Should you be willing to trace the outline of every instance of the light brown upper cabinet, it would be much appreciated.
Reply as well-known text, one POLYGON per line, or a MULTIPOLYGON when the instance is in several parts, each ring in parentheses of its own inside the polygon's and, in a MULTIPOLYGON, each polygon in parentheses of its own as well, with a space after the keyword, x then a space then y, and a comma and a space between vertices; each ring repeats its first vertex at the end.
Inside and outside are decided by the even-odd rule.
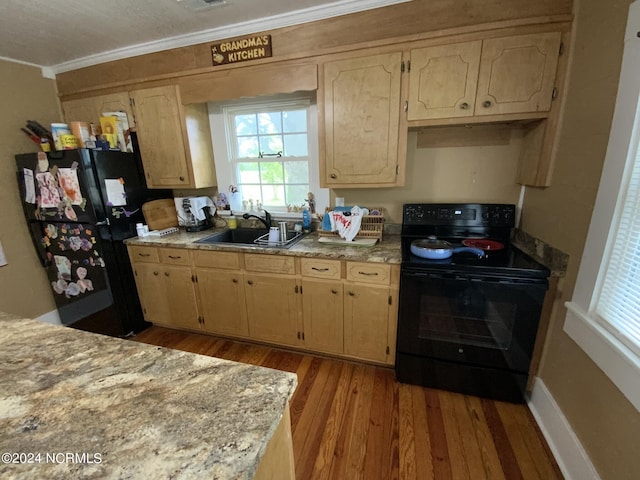
POLYGON ((320 170, 321 186, 330 188, 345 187, 371 187, 404 185, 404 161, 406 145, 406 128, 402 128, 404 119, 401 113, 401 82, 402 52, 393 52, 327 62, 322 67, 322 84, 319 90, 319 138, 324 140, 320 146, 320 170))
POLYGON ((67 122, 77 121, 92 122, 99 125, 100 116, 105 112, 126 112, 130 129, 136 127, 135 118, 130 103, 130 98, 128 92, 119 92, 116 93, 87 98, 73 100, 62 102, 62 106, 65 120, 67 122))
POLYGON ((173 85, 131 91, 130 95, 134 102, 139 146, 145 172, 148 188, 201 188, 215 185, 215 172, 207 109, 206 104, 181 105, 179 87, 173 85))
POLYGON ((463 118, 473 116, 514 114, 550 111, 561 38, 560 32, 551 32, 489 39, 414 49, 410 51, 411 67, 409 81, 408 110, 408 121, 449 118, 463 118))

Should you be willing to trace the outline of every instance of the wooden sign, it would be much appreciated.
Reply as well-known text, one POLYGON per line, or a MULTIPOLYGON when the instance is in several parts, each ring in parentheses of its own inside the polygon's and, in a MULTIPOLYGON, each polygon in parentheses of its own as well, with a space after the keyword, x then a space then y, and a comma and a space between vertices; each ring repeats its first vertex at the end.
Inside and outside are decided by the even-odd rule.
POLYGON ((259 35, 216 44, 211 46, 213 66, 234 63, 269 57, 272 57, 271 42, 271 35, 259 35))

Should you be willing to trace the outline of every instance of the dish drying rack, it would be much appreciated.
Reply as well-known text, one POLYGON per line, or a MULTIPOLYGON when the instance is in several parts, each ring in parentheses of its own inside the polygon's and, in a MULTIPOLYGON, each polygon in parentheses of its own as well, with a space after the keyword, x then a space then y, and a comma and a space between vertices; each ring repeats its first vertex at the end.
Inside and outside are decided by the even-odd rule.
MULTIPOLYGON (((370 208, 366 207, 371 212, 377 211, 381 213, 374 215, 370 214, 361 216, 362 218, 359 232, 355 237, 355 239, 375 239, 382 240, 384 222, 385 220, 383 207, 374 207, 370 208)), ((338 232, 332 232, 319 229, 318 232, 319 236, 324 237, 331 237, 340 238, 338 232)))

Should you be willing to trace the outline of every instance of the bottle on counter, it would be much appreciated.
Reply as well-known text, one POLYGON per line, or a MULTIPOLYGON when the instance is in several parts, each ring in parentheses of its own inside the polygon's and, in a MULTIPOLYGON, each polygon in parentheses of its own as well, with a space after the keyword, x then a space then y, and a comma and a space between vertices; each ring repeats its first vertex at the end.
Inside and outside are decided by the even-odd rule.
POLYGON ((234 212, 230 211, 230 215, 227 219, 227 223, 229 228, 232 229, 236 229, 237 227, 237 219, 233 213, 234 212))
POLYGON ((303 210, 303 232, 306 233, 310 232, 311 226, 311 219, 309 211, 306 207, 303 210))

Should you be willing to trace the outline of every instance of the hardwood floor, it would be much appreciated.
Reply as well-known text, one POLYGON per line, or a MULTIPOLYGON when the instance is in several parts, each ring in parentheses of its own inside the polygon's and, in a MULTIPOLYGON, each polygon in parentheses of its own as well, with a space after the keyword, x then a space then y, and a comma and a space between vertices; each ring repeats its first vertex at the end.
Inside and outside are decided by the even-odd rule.
POLYGON ((132 338, 136 341, 298 373, 298 387, 290 404, 297 479, 370 480, 521 479, 562 479, 562 475, 544 439, 527 407, 448 392, 397 383, 393 370, 280 350, 263 346, 231 341, 210 336, 176 331, 159 327, 153 327, 132 338))

